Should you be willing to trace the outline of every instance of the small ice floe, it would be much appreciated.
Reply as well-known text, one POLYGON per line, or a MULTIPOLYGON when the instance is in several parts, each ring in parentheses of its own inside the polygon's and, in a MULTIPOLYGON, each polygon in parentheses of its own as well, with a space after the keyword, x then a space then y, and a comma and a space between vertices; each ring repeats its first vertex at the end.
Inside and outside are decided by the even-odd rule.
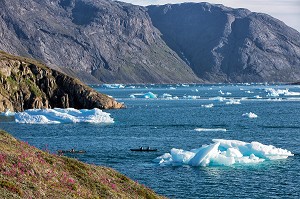
POLYGON ((8 116, 6 117, 10 116, 14 116, 15 114, 15 112, 11 112, 8 108, 5 112, 0 112, 0 115, 4 116, 8 116))
POLYGON ((241 141, 235 140, 213 139, 213 143, 208 145, 202 145, 202 147, 190 150, 177 149, 175 148, 171 149, 170 153, 166 153, 154 159, 153 162, 157 163, 162 166, 175 166, 188 165, 197 167, 200 166, 220 166, 243 165, 249 165, 257 164, 264 161, 269 161, 274 160, 285 159, 291 156, 295 156, 291 152, 285 149, 277 148, 271 145, 265 145, 261 143, 257 142, 253 142, 249 143, 241 141))
POLYGON ((122 84, 103 84, 103 87, 113 89, 121 89, 126 87, 122 84))
POLYGON ((287 89, 277 89, 277 90, 273 88, 269 88, 265 89, 265 92, 269 93, 266 95, 269 97, 289 96, 300 96, 300 92, 292 92, 288 90, 290 89, 285 88, 287 89))
POLYGON ((208 108, 213 108, 214 104, 208 104, 204 105, 201 105, 201 107, 208 108))
POLYGON ((241 100, 235 99, 228 99, 230 100, 225 103, 228 105, 234 105, 241 104, 240 101, 241 100))
POLYGON ((226 132, 227 130, 228 129, 220 128, 211 129, 209 128, 198 128, 194 129, 195 131, 202 132, 226 132))
POLYGON ((218 97, 209 98, 209 100, 217 101, 222 102, 226 99, 226 98, 218 96, 218 97))
POLYGON ((157 95, 151 92, 147 92, 149 93, 140 93, 130 94, 130 98, 139 98, 152 99, 156 99, 157 97, 157 95))
POLYGON ((245 91, 245 93, 251 94, 255 93, 252 91, 245 91))
POLYGON ((249 112, 250 113, 246 113, 242 115, 242 116, 250 118, 257 118, 258 117, 255 113, 249 112))
POLYGON ((187 96, 183 96, 184 99, 192 99, 193 100, 200 99, 200 96, 193 96, 189 95, 187 96))
POLYGON ((255 96, 254 97, 254 98, 259 99, 263 98, 258 95, 257 95, 255 96))

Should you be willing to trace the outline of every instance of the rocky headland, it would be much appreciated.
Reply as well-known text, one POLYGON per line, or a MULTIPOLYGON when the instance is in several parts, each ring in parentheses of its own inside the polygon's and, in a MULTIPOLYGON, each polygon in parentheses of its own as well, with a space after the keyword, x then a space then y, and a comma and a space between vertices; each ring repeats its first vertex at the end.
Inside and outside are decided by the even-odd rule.
POLYGON ((0 112, 3 112, 7 110, 20 112, 28 109, 37 108, 35 109, 48 108, 68 108, 70 107, 78 109, 88 109, 97 108, 101 109, 122 108, 124 105, 115 101, 114 99, 104 94, 102 94, 85 85, 77 79, 70 77, 56 70, 51 69, 35 60, 11 55, 1 51, 0 54, 0 112))

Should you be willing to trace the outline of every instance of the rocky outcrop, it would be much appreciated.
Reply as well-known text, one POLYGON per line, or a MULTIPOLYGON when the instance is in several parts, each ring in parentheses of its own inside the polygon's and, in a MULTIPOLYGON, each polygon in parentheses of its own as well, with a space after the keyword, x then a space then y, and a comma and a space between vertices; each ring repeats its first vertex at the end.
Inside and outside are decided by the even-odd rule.
POLYGON ((60 66, 61 70, 89 83, 97 83, 101 82, 112 83, 155 83, 196 82, 200 81, 188 65, 184 63, 174 51, 170 49, 160 37, 160 32, 153 26, 145 8, 120 2, 105 0, 29 0, 25 1, 21 0, 0 0, 0 49, 10 53, 41 60, 49 66, 53 68, 60 66))
POLYGON ((124 105, 115 101, 115 100, 105 94, 101 94, 77 80, 53 69, 51 69, 40 63, 34 60, 28 59, 26 58, 13 56, 3 52, 0 52, 0 112, 4 112, 8 109, 11 111, 22 111, 26 109, 37 108, 65 108, 72 107, 78 109, 87 109, 98 108, 102 109, 117 108, 122 108, 124 105))
POLYGON ((300 33, 286 25, 282 22, 265 14, 251 12, 245 9, 234 9, 219 5, 214 5, 206 3, 185 3, 174 5, 152 6, 146 7, 154 25, 160 30, 165 41, 187 63, 200 78, 213 82, 288 82, 300 80, 300 33))

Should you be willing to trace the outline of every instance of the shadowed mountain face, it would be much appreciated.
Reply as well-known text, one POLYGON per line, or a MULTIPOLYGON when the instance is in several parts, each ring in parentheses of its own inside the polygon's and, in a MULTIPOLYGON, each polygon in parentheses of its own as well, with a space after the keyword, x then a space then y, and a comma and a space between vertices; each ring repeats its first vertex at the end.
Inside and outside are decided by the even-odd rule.
POLYGON ((167 46, 160 36, 160 32, 154 28, 145 8, 123 3, 104 0, 39 0, 17 1, 3 0, 0 3, 1 10, 0 19, 0 49, 13 54, 32 57, 40 60, 52 67, 60 67, 63 71, 89 83, 107 82, 112 83, 122 82, 129 83, 160 83, 183 82, 199 82, 199 80, 188 65, 178 57, 176 53, 167 46))
POLYGON ((0 50, 23 56, 35 58, 54 68, 58 68, 70 75, 75 76, 88 83, 159 83, 202 82, 202 80, 213 82, 260 82, 269 81, 292 82, 300 79, 300 34, 283 23, 265 14, 253 13, 244 9, 233 9, 219 5, 213 5, 206 3, 188 3, 172 5, 142 7, 124 3, 106 0, 38 0, 16 1, 0 0, 0 50))
POLYGON ((184 4, 157 6, 151 6, 147 7, 150 16, 155 27, 159 29, 165 42, 185 60, 199 77, 212 82, 261 82, 265 81, 286 82, 291 82, 300 79, 300 34, 295 30, 287 26, 283 23, 265 14, 254 13, 244 9, 233 9, 219 5, 213 5, 206 3, 185 3, 184 4))

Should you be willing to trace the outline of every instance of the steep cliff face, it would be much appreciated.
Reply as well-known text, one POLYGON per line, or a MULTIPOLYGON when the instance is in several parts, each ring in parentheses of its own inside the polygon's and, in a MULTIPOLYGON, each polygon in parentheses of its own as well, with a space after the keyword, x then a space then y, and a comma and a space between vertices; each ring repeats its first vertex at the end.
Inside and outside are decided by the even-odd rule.
POLYGON ((1 0, 0 5, 1 9, 0 18, 0 49, 10 53, 33 58, 40 60, 52 67, 60 66, 64 72, 78 77, 86 82, 93 83, 101 82, 112 83, 144 83, 199 82, 200 80, 179 56, 167 46, 160 36, 160 32, 154 28, 145 8, 124 3, 106 0, 30 0, 26 1, 18 0, 13 1, 7 0, 1 0))
POLYGON ((163 38, 170 47, 180 55, 183 60, 185 60, 199 77, 212 82, 262 82, 266 81, 271 82, 288 82, 295 81, 300 79, 300 34, 280 21, 265 14, 255 13, 245 9, 233 9, 219 5, 214 5, 206 3, 182 3, 184 4, 157 6, 148 6, 148 11, 153 23, 161 32, 163 38))
POLYGON ((117 108, 122 108, 123 104, 117 102, 113 99, 103 94, 97 92, 79 81, 53 69, 51 69, 41 64, 36 61, 25 58, 13 56, 0 51, 0 112, 4 112, 8 109, 12 111, 23 111, 24 109, 39 108, 66 108, 71 107, 79 109, 87 109, 98 108, 102 109, 117 108))

